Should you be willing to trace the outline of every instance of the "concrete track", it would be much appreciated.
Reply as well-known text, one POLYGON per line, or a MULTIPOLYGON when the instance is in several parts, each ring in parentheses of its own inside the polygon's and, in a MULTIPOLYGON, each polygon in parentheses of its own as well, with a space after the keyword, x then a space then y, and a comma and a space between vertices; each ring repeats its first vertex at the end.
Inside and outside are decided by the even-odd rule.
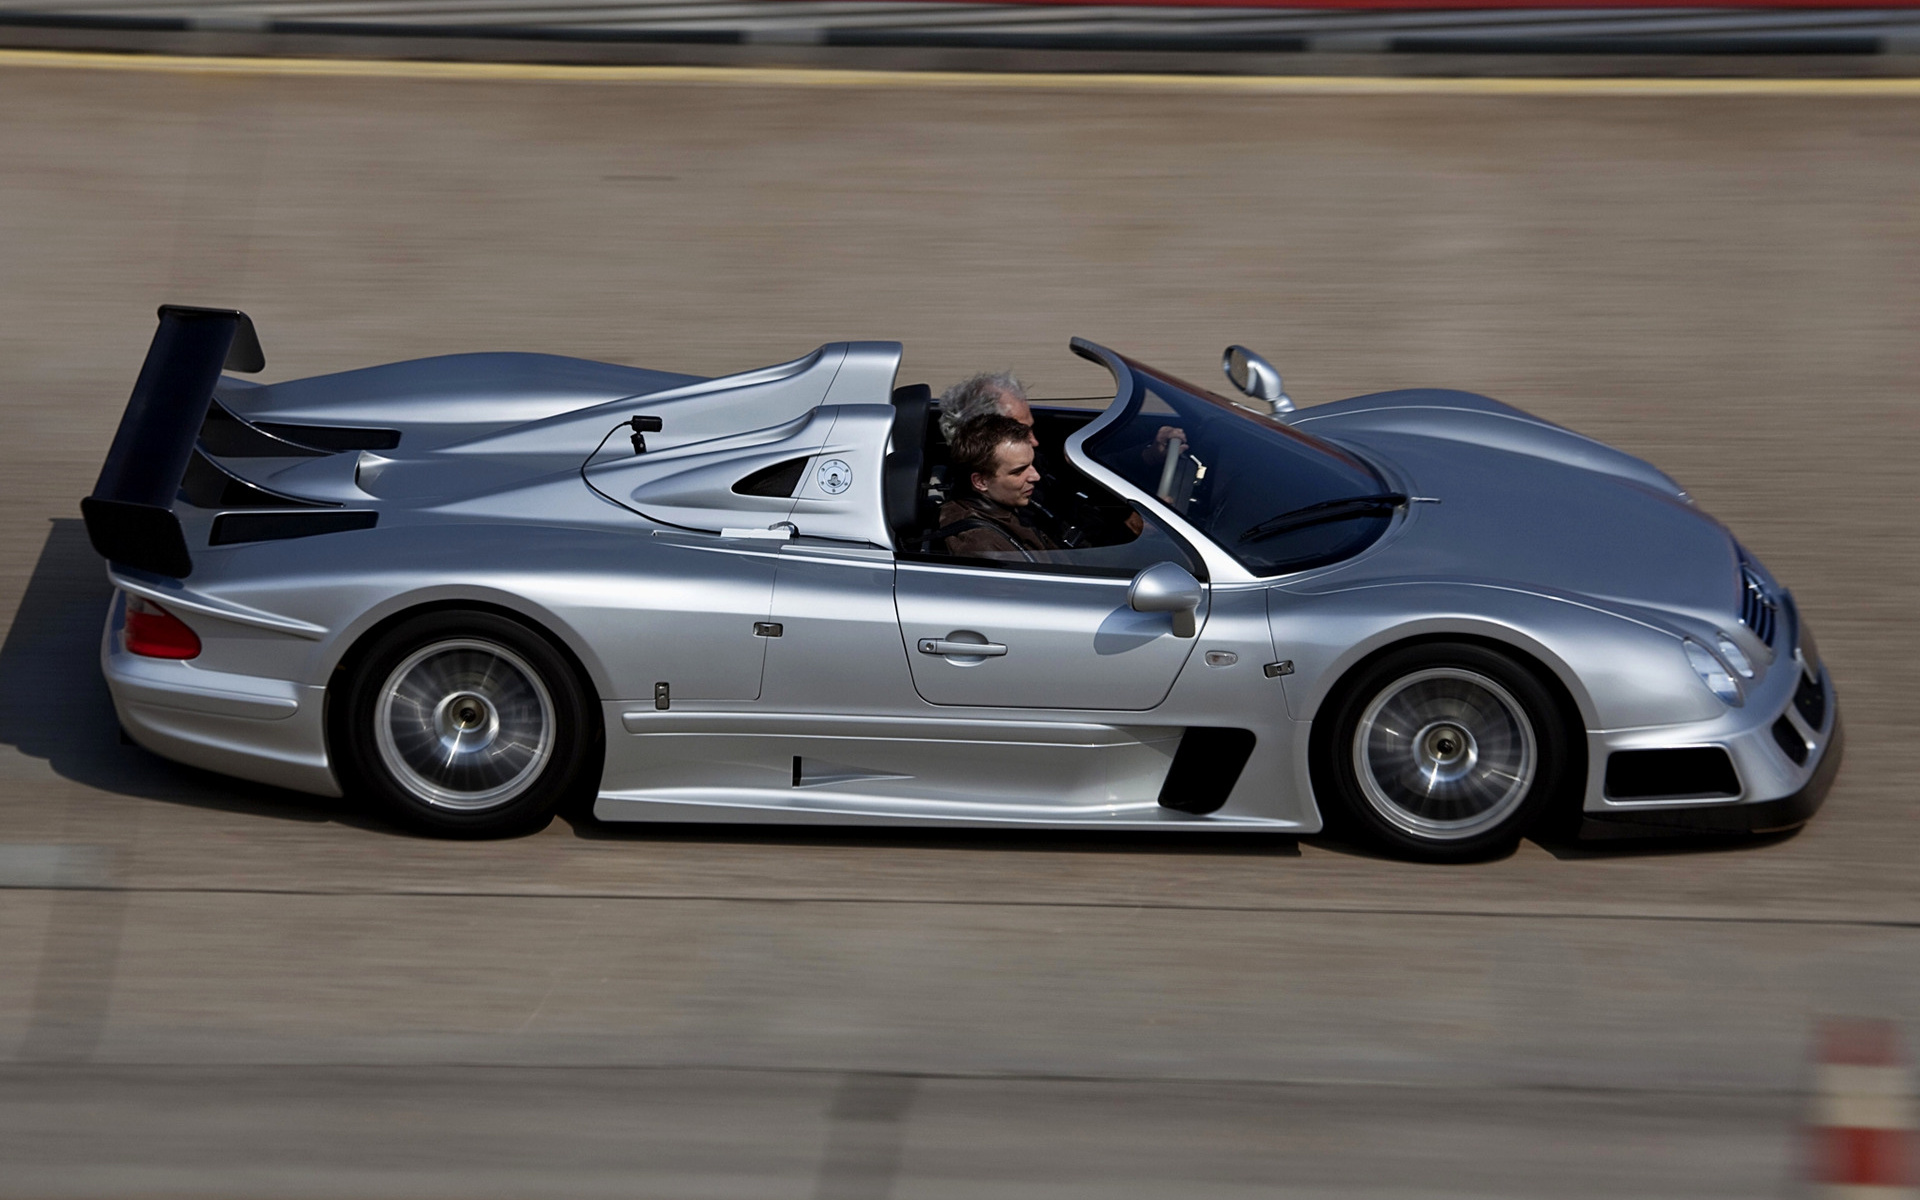
POLYGON ((1920 826, 1908 669, 1916 654, 1920 222, 1920 101, 1883 98, 1340 97, 171 76, 0 70, 0 607, 0 999, 0 1196, 783 1196, 1765 1195, 1792 1191, 1810 1022, 1827 1013, 1912 1018, 1920 1001, 1920 826), (1827 808, 1801 835, 1740 844, 1523 848, 1506 860, 1449 870, 1382 861, 1321 840, 1208 845, 1145 838, 612 829, 568 820, 516 842, 446 845, 404 838, 350 808, 178 769, 119 743, 92 657, 106 588, 76 519, 163 301, 243 306, 260 326, 274 379, 460 349, 525 348, 714 373, 777 361, 837 337, 900 337, 916 380, 1009 364, 1060 396, 1102 383, 1064 347, 1079 332, 1202 379, 1227 340, 1264 347, 1303 403, 1415 383, 1480 389, 1649 457, 1681 480, 1794 586, 1841 684, 1850 756, 1827 808))

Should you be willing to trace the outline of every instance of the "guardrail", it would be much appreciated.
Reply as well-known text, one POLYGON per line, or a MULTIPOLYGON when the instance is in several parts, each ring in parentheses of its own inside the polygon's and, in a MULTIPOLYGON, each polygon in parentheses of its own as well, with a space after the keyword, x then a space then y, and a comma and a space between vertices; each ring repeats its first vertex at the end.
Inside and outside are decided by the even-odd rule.
POLYGON ((807 46, 919 50, 1085 51, 1267 55, 1322 51, 1358 53, 1609 55, 1882 55, 1920 51, 1920 0, 1533 0, 996 0, 888 0, 872 3, 820 0, 649 0, 578 7, 482 0, 394 0, 377 6, 177 0, 43 0, 31 7, 0 7, 0 43, 42 45, 93 41, 118 48, 142 38, 254 39, 242 53, 285 52, 298 40, 360 41, 372 56, 405 57, 431 40, 434 56, 484 57, 507 41, 579 59, 600 48, 628 47, 629 59, 648 46, 807 46))

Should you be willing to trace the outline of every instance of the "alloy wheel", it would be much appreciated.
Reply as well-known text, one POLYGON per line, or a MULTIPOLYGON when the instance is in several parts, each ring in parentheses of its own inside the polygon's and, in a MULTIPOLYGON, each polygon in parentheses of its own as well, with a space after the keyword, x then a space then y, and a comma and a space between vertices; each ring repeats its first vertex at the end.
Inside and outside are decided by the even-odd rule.
POLYGON ((1524 707, 1505 687, 1482 673, 1455 667, 1436 667, 1407 674, 1381 689, 1359 717, 1351 745, 1354 773, 1367 804, 1388 824, 1426 842, 1470 839, 1500 825, 1526 801, 1540 759, 1535 732, 1524 707))
POLYGON ((414 797, 436 808, 473 813, 507 804, 534 784, 554 751, 555 703, 538 673, 521 656, 491 641, 465 638, 440 641, 421 647, 398 662, 379 689, 374 718, 378 756, 396 781, 414 797))

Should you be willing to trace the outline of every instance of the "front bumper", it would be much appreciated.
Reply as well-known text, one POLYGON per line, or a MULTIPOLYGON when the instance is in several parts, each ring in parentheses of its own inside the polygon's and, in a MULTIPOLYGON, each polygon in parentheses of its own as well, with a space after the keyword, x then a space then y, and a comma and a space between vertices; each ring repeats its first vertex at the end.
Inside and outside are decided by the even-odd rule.
POLYGON ((1584 838, 1656 837, 1675 833, 1754 834, 1795 829, 1809 820, 1822 805, 1840 768, 1844 741, 1842 721, 1836 707, 1829 720, 1830 731, 1818 761, 1806 783, 1799 790, 1787 796, 1771 800, 1585 812, 1579 833, 1584 838))
POLYGON ((1588 735, 1592 774, 1580 829, 1582 837, 1656 836, 1676 832, 1735 834, 1769 832, 1794 828, 1806 822, 1822 804, 1842 763, 1843 737, 1837 695, 1829 668, 1801 644, 1807 636, 1790 596, 1781 607, 1786 626, 1782 653, 1744 705, 1713 721, 1691 726, 1588 735), (1670 748, 1716 748, 1726 754, 1740 783, 1738 795, 1621 800, 1607 794, 1606 769, 1609 754, 1623 750, 1670 748))

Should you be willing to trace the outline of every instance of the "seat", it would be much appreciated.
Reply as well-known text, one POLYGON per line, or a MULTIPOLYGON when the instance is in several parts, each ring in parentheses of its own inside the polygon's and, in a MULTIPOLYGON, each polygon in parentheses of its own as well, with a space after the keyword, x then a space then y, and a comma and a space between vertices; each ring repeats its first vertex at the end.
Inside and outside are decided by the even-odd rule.
POLYGON ((891 395, 895 413, 892 429, 892 450, 885 458, 883 480, 883 504, 887 522, 894 535, 896 548, 912 546, 933 515, 927 511, 922 484, 926 455, 926 438, 933 400, 930 387, 923 384, 899 387, 891 395))

